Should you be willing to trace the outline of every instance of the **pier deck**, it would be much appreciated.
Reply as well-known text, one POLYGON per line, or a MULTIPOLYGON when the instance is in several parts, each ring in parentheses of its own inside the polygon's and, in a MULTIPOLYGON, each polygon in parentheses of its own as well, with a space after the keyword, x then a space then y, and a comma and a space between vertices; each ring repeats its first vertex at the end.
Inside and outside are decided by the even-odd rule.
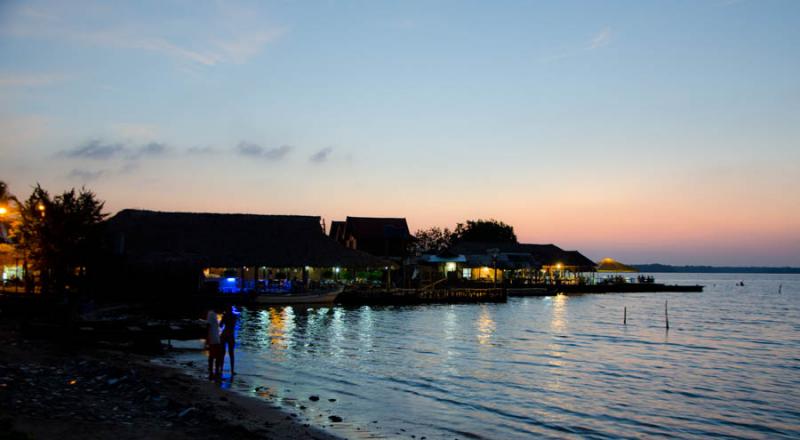
POLYGON ((670 285, 658 283, 625 283, 623 284, 570 285, 550 286, 538 286, 526 288, 507 288, 508 296, 548 296, 560 293, 567 294, 587 294, 610 293, 636 293, 659 292, 703 292, 704 285, 670 285))
POLYGON ((347 290, 341 293, 335 303, 353 305, 376 304, 399 305, 437 303, 457 303, 506 302, 508 297, 503 289, 483 289, 454 288, 450 289, 381 289, 359 290, 347 290))

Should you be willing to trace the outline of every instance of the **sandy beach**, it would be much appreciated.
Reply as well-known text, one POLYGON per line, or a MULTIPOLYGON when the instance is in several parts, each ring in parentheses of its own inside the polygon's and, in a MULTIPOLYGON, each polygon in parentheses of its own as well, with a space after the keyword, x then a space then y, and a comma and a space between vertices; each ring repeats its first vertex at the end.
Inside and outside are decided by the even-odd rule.
POLYGON ((338 437, 305 424, 273 404, 269 400, 238 395, 220 388, 218 384, 198 379, 175 368, 152 363, 149 356, 109 350, 78 348, 65 348, 47 341, 25 339, 13 328, 6 325, 0 331, 0 430, 9 434, 2 438, 72 439, 123 439, 146 438, 192 439, 255 438, 290 439, 334 439, 338 437))

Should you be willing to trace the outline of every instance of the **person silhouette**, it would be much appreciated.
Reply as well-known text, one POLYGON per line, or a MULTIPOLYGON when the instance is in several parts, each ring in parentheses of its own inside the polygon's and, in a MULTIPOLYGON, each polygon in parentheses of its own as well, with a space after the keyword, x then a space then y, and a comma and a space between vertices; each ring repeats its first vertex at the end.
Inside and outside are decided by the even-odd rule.
POLYGON ((235 375, 235 356, 234 352, 235 344, 235 334, 236 324, 238 320, 238 314, 232 305, 228 305, 221 319, 222 330, 220 338, 221 343, 220 348, 221 365, 220 369, 224 368, 224 360, 226 348, 230 359, 230 364, 231 376, 235 375))
POLYGON ((207 340, 206 340, 208 347, 208 364, 209 380, 218 379, 221 377, 222 365, 223 360, 221 355, 222 349, 220 335, 219 323, 217 319, 217 314, 215 309, 210 309, 207 314, 207 340))

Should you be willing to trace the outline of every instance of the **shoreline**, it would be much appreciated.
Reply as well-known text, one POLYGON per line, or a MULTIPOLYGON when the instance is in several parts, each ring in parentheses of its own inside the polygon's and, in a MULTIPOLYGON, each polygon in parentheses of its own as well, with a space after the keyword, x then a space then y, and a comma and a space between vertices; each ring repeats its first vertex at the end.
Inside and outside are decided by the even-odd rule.
POLYGON ((208 439, 251 438, 336 440, 341 437, 303 422, 274 402, 224 389, 217 383, 186 374, 182 366, 159 364, 150 356, 110 350, 75 347, 66 348, 49 341, 25 339, 15 328, 4 326, 0 331, 0 430, 9 432, 9 438, 98 439, 169 438, 173 440, 199 437, 208 439))
POLYGON ((336 395, 326 395, 322 392, 310 391, 306 394, 293 392, 274 382, 239 370, 234 378, 230 376, 226 356, 226 365, 223 371, 223 378, 219 381, 213 382, 207 379, 206 358, 205 350, 198 347, 185 347, 195 342, 202 345, 202 341, 185 340, 160 356, 152 358, 152 363, 198 382, 207 384, 227 396, 234 395, 246 405, 252 402, 269 405, 271 409, 281 411, 284 416, 292 418, 294 422, 308 429, 309 427, 336 439, 365 439, 386 438, 382 427, 376 419, 368 423, 354 423, 347 414, 342 414, 331 407, 338 400, 336 395))

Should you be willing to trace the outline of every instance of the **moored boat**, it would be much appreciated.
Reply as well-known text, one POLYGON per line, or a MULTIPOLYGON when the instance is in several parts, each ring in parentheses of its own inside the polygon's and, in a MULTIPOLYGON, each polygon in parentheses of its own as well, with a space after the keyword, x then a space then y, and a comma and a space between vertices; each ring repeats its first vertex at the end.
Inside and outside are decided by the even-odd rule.
POLYGON ((260 293, 254 299, 255 302, 262 304, 278 304, 282 305, 291 304, 329 304, 334 302, 343 289, 342 285, 331 289, 299 293, 260 293))

